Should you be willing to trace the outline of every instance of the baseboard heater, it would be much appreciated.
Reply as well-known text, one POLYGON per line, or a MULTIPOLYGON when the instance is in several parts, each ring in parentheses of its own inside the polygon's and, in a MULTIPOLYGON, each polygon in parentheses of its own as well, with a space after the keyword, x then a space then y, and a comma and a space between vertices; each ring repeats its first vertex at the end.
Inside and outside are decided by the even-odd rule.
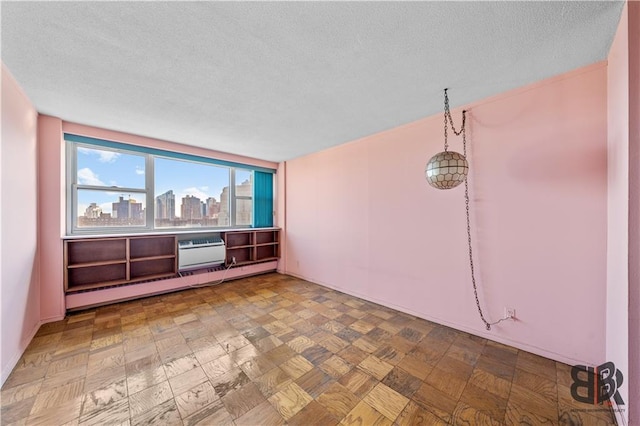
POLYGON ((184 271, 208 268, 225 263, 226 251, 224 241, 219 237, 211 237, 205 238, 178 241, 178 269, 180 272, 184 271))

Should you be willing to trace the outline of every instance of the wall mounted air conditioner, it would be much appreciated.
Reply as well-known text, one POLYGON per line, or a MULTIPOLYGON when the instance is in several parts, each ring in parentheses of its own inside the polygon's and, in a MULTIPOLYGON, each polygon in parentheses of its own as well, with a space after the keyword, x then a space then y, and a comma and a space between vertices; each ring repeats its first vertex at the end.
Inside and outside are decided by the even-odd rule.
POLYGON ((189 270, 202 269, 220 265, 225 262, 226 253, 224 241, 219 237, 210 237, 204 238, 178 241, 178 268, 180 272, 189 270))

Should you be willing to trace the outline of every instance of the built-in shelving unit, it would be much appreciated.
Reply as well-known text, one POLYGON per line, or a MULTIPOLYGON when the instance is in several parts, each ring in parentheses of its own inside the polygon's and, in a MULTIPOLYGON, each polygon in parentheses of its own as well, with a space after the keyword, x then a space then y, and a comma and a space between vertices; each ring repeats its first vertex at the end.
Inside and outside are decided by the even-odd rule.
POLYGON ((223 234, 226 246, 226 264, 231 266, 234 256, 236 261, 236 266, 240 266, 254 263, 275 260, 279 258, 279 250, 280 246, 279 239, 279 230, 270 229, 264 230, 256 229, 257 230, 228 231, 223 234))
POLYGON ((232 279, 276 270, 280 251, 280 231, 276 228, 233 230, 206 233, 179 233, 173 234, 72 237, 64 240, 64 290, 67 309, 77 309, 173 291, 222 279, 232 279), (203 235, 219 237, 225 242, 225 258, 228 269, 222 268, 215 270, 209 267, 183 274, 178 272, 178 239, 203 235), (232 265, 234 256, 237 262, 232 265))
POLYGON ((177 276, 176 236, 137 236, 133 237, 95 238, 66 240, 64 244, 64 261, 66 270, 64 283, 66 294, 90 289, 113 286, 140 281, 177 276))

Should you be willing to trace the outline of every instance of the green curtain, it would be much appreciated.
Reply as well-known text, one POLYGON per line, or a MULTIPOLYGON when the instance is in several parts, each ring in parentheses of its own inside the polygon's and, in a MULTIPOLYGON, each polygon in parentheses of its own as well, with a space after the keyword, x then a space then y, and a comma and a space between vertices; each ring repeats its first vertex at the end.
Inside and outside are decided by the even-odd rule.
POLYGON ((254 213, 254 227, 273 227, 273 173, 268 173, 256 170, 254 173, 254 201, 253 205, 254 213))

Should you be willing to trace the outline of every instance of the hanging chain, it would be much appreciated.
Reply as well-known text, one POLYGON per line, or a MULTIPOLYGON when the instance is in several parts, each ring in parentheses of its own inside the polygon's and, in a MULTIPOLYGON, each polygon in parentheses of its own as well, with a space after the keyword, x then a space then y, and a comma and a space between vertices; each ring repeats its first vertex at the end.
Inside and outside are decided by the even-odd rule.
MULTIPOLYGON (((475 271, 473 259, 472 241, 471 234, 470 207, 470 202, 468 184, 468 180, 467 178, 464 179, 465 193, 465 201, 467 233, 470 270, 475 300, 480 318, 485 325, 487 330, 491 330, 491 326, 506 320, 506 317, 492 323, 488 322, 484 316, 479 299, 475 275, 475 271)), ((448 152, 448 125, 450 124, 453 132, 457 137, 462 134, 463 144, 463 156, 467 159, 466 122, 466 110, 462 110, 462 124, 458 132, 454 125, 450 110, 448 95, 447 90, 449 89, 444 89, 444 150, 448 152)))
POLYGON ((445 144, 447 140, 447 122, 449 122, 453 131, 456 136, 460 136, 464 131, 465 127, 466 117, 463 110, 463 118, 462 125, 459 131, 456 131, 455 126, 453 122, 450 110, 448 94, 448 90, 446 87, 444 90, 444 112, 445 134, 445 144))
POLYGON ((447 152, 448 150, 448 122, 450 119, 449 103, 448 101, 447 90, 449 89, 445 89, 444 92, 445 99, 444 102, 444 151, 447 152))
MULTIPOLYGON (((471 233, 470 218, 470 203, 468 187, 468 180, 466 177, 464 181, 465 190, 464 197, 465 195, 466 218, 469 260, 471 276, 475 299, 478 311, 481 319, 485 325, 487 330, 491 330, 491 325, 485 318, 482 311, 478 295, 477 286, 475 276, 473 257, 471 233)), ((466 144, 466 132, 463 133, 463 156, 467 159, 466 144)), ((463 111, 463 122, 466 115, 466 111, 463 111)), ((461 129, 464 131, 464 125, 461 129)))

